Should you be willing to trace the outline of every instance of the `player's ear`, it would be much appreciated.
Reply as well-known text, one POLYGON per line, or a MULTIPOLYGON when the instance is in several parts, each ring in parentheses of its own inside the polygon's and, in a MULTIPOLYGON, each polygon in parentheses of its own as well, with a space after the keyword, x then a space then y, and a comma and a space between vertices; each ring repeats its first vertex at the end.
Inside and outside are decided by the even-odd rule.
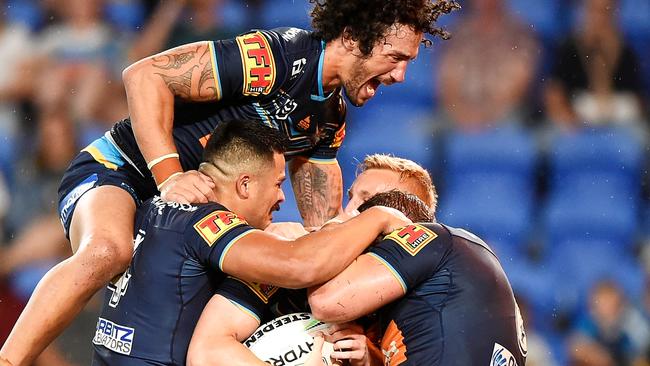
POLYGON ((249 198, 250 194, 250 191, 251 179, 250 175, 245 174, 241 174, 237 179, 235 183, 236 183, 236 187, 237 193, 239 197, 244 199, 249 198))
POLYGON ((349 28, 345 27, 341 35, 341 41, 343 45, 347 50, 352 51, 356 50, 358 41, 354 39, 349 28))

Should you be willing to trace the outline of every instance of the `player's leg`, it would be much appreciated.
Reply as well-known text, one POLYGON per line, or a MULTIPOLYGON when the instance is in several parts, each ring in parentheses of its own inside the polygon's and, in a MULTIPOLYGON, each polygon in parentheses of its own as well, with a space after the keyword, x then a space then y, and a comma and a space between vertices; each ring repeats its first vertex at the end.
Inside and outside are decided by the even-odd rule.
POLYGON ((132 197, 128 192, 115 186, 107 185, 92 189, 84 194, 77 203, 74 211, 70 228, 70 237, 73 248, 74 255, 53 268, 43 277, 13 329, 7 341, 0 352, 0 356, 7 359, 16 366, 29 365, 40 352, 57 337, 82 309, 94 293, 105 285, 114 277, 126 269, 132 256, 134 219, 136 206, 132 197))

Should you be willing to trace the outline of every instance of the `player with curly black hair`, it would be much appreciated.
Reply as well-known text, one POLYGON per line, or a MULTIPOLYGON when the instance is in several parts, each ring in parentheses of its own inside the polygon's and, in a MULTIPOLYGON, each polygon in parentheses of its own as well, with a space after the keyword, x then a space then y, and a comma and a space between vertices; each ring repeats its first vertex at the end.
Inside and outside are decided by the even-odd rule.
POLYGON ((361 106, 376 94, 378 87, 404 81, 407 66, 417 55, 425 33, 445 38, 446 34, 435 26, 436 17, 459 7, 453 0, 393 0, 389 1, 347 0, 316 1, 313 13, 315 32, 292 28, 250 31, 229 40, 202 41, 180 46, 140 60, 124 70, 123 77, 131 116, 115 124, 111 130, 81 151, 65 173, 59 191, 58 207, 62 223, 71 241, 74 255, 53 268, 41 281, 0 352, 0 365, 8 361, 17 366, 29 364, 72 320, 94 293, 127 269, 133 253, 134 219, 137 206, 159 192, 162 199, 182 203, 213 201, 214 182, 197 171, 209 133, 222 121, 234 119, 253 120, 281 131, 290 141, 285 154, 297 203, 306 226, 318 227, 342 210, 342 175, 335 156, 344 139, 346 106, 342 96, 343 90, 354 105, 361 106))
POLYGON ((348 55, 349 64, 344 69, 339 79, 349 100, 356 106, 360 106, 375 95, 380 84, 388 85, 404 81, 407 63, 416 58, 419 42, 430 45, 432 41, 423 37, 424 33, 448 39, 450 34, 435 24, 439 16, 460 8, 458 2, 446 0, 404 0, 388 1, 376 0, 360 1, 338 0, 310 0, 315 5, 311 15, 315 35, 323 39, 327 45, 345 49, 340 55, 348 55))

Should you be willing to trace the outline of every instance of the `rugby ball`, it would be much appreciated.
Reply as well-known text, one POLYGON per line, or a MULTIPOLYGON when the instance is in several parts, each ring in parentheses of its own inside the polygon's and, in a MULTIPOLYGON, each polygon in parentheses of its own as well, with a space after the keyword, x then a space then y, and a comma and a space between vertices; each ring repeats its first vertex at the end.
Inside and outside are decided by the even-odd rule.
MULTIPOLYGON (((309 313, 294 313, 279 317, 260 326, 244 343, 258 358, 272 365, 297 366, 303 365, 312 349, 314 343, 312 335, 327 328, 329 325, 317 320, 309 313)), ((333 344, 325 341, 322 351, 323 362, 327 365, 334 365, 329 357, 333 350, 333 344)))

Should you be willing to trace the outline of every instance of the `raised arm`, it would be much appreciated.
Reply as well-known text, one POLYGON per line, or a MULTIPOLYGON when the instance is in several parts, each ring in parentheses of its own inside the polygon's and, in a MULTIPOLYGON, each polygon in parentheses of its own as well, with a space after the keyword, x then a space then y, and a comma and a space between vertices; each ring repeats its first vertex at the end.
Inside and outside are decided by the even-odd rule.
MULTIPOLYGON (((127 94, 130 116, 134 133, 140 149, 146 161, 150 164, 158 159, 177 152, 172 135, 174 108, 174 99, 178 98, 189 101, 202 102, 219 99, 214 76, 212 52, 210 42, 198 42, 177 47, 143 59, 126 68, 123 73, 123 79, 127 94)), ((150 168, 159 186, 175 173, 183 171, 178 158, 167 158, 150 168)))
POLYGON ((297 204, 304 222, 305 227, 310 228, 318 227, 322 226, 325 222, 334 217, 342 210, 342 176, 340 166, 336 160, 329 161, 326 163, 319 163, 311 161, 305 158, 298 157, 289 162, 289 172, 297 204))
POLYGON ((269 284, 287 288, 303 288, 322 283, 333 277, 347 266, 379 235, 408 224, 409 220, 398 211, 384 207, 373 207, 354 218, 342 224, 328 226, 318 231, 291 241, 283 240, 275 235, 256 230, 240 238, 221 255, 220 266, 222 271, 236 277, 250 281, 269 284))

